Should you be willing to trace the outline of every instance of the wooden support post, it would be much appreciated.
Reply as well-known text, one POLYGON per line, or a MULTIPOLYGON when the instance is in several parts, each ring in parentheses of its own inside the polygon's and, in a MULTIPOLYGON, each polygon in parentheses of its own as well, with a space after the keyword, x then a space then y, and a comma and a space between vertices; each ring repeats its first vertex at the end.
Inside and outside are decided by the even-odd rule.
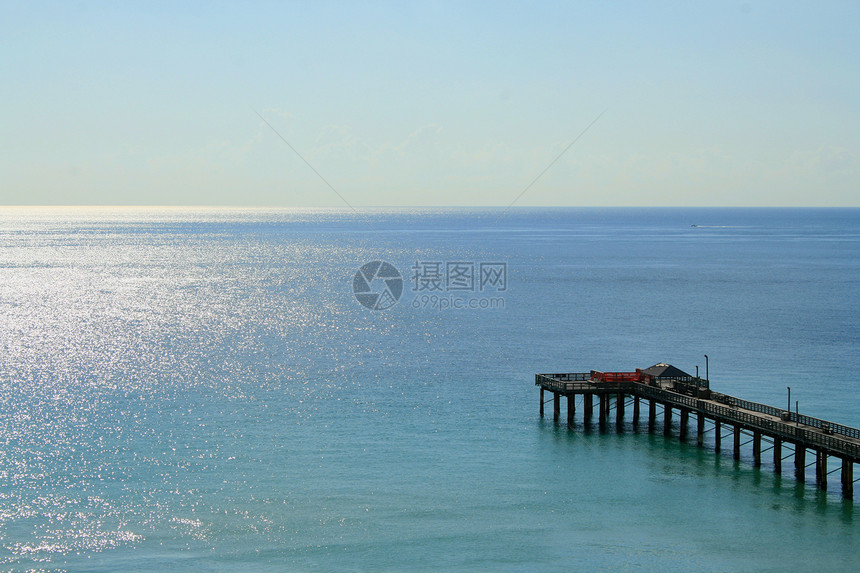
POLYGON ((715 424, 714 428, 715 436, 715 448, 716 452, 719 452, 721 448, 721 441, 722 437, 721 428, 721 421, 715 420, 714 424, 715 424))
POLYGON ((558 422, 560 415, 560 398, 561 394, 558 392, 553 392, 553 410, 554 422, 558 422))
POLYGON ((774 472, 777 474, 781 474, 782 470, 782 442, 781 438, 775 437, 774 438, 773 454, 774 472))
POLYGON ((671 431, 671 424, 672 408, 668 404, 664 404, 664 434, 669 434, 671 431))
POLYGON ((741 443, 740 445, 741 431, 741 427, 738 425, 734 425, 734 435, 733 458, 735 460, 740 460, 740 451, 741 443))
POLYGON ((853 499, 853 470, 854 460, 850 458, 842 458, 841 483, 842 481, 842 494, 845 499, 853 499))
POLYGON ((753 433, 753 449, 754 467, 761 467, 761 432, 756 429, 753 433))
POLYGON ((584 423, 589 424, 593 415, 593 394, 588 393, 584 395, 584 423))
POLYGON ((622 424, 625 411, 625 407, 624 402, 625 398, 623 393, 618 393, 616 396, 616 425, 621 425, 622 424))
POLYGON ((827 490, 827 453, 816 449, 816 483, 819 488, 823 490, 827 490))
POLYGON ((805 458, 806 448, 801 443, 797 443, 795 447, 795 474, 796 478, 800 481, 804 481, 805 477, 805 458))
POLYGON ((575 395, 567 395, 567 422, 569 427, 573 427, 574 423, 575 407, 575 395))
POLYGON ((600 424, 605 424, 608 416, 609 404, 609 398, 608 394, 600 394, 599 397, 600 404, 599 409, 600 410, 599 421, 600 424))
POLYGON ((633 425, 635 429, 639 423, 640 411, 640 406, 639 402, 640 400, 638 396, 634 396, 633 401, 633 425))
POLYGON ((543 387, 541 387, 540 390, 540 417, 544 417, 544 401, 545 403, 544 392, 545 392, 543 387))
POLYGON ((656 420, 656 404, 654 400, 649 400, 649 416, 648 423, 649 431, 653 431, 655 426, 656 420))
POLYGON ((697 447, 703 447, 704 441, 705 420, 705 416, 703 412, 699 412, 697 416, 697 447))
POLYGON ((680 408, 680 439, 682 440, 686 439, 688 430, 688 425, 689 411, 685 408, 680 408))

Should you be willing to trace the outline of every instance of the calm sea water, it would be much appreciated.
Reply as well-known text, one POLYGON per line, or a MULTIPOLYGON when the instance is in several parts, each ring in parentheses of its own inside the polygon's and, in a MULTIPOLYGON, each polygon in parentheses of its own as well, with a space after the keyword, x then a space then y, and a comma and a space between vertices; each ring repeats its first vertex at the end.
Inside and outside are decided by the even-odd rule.
POLYGON ((712 388, 775 405, 787 404, 787 385, 803 413, 860 427, 860 210, 602 209, 490 210, 381 210, 377 211, 132 209, 3 209, 0 220, 0 568, 12 570, 425 571, 543 571, 602 570, 719 571, 856 570, 860 561, 860 512, 840 498, 838 471, 827 493, 771 472, 769 461, 756 470, 747 451, 740 460, 630 427, 602 432, 578 422, 572 431, 539 417, 534 372, 632 369, 666 361, 692 373, 708 353, 712 388), (365 309, 352 293, 357 269, 374 259, 390 262, 404 278, 400 301, 386 311, 365 309), (506 281, 481 280, 481 263, 504 269, 506 281))

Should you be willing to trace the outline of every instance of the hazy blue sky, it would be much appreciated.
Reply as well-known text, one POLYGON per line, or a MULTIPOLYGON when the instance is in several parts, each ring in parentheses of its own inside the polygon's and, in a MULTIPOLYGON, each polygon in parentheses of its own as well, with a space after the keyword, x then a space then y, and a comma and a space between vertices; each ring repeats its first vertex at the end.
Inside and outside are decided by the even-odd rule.
POLYGON ((342 206, 340 199, 254 113, 259 111, 353 206, 508 205, 600 112, 607 112, 521 199, 517 205, 860 205, 860 2, 400 2, 114 2, 0 2, 0 204, 148 204, 342 206))

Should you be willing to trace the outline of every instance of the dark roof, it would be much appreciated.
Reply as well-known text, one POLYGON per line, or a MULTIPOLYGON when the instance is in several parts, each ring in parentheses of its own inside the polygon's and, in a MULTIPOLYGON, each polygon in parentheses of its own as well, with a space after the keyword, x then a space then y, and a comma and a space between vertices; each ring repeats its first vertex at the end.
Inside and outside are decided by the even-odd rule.
POLYGON ((659 363, 642 370, 643 373, 651 375, 658 378, 691 378, 691 375, 669 364, 663 363, 659 363))

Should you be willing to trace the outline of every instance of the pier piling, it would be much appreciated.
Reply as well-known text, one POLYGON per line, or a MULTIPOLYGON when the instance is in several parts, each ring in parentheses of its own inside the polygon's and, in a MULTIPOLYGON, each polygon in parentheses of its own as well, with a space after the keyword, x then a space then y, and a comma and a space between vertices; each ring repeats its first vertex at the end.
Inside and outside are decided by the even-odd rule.
POLYGON ((854 460, 849 458, 843 457, 842 460, 842 465, 841 476, 843 497, 850 499, 853 498, 853 470, 854 460))
POLYGON ((820 450, 816 450, 816 484, 820 489, 825 490, 827 489, 827 456, 826 452, 820 450))
POLYGON ((697 447, 703 447, 704 443, 705 423, 705 417, 704 413, 699 412, 697 416, 697 447))
POLYGON ((544 405, 545 401, 544 394, 545 390, 542 386, 540 389, 540 417, 544 417, 544 405))
POLYGON ((782 474, 782 440, 778 437, 774 437, 773 454, 773 458, 774 472, 778 474, 782 474))
POLYGON ((796 444, 795 449, 795 478, 800 481, 805 481, 805 461, 806 447, 800 444, 796 444))
POLYGON ((687 436, 688 430, 688 426, 689 410, 682 408, 680 410, 680 429, 679 436, 681 440, 685 440, 687 436))
POLYGON ((733 460, 740 460, 740 449, 741 445, 740 441, 741 433, 741 428, 738 424, 734 426, 733 435, 734 440, 733 443, 733 460))
POLYGON ((671 426, 672 408, 668 404, 664 404, 664 434, 669 435, 671 432, 671 426))
POLYGON ((715 443, 714 447, 716 452, 719 453, 721 448, 722 433, 720 421, 715 421, 714 423, 715 439, 715 443))
POLYGON ((757 430, 753 430, 753 449, 754 467, 761 467, 761 432, 757 430))

